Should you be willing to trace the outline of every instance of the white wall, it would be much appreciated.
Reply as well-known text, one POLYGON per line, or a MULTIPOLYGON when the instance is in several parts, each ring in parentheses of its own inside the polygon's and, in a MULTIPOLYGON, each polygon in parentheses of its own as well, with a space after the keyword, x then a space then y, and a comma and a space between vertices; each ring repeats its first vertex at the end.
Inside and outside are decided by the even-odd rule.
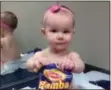
MULTIPOLYGON (((99 67, 104 68, 109 70, 109 2, 59 2, 62 4, 69 6, 72 10, 76 12, 76 33, 75 35, 72 43, 70 49, 75 50, 78 52, 86 63, 94 65, 99 67)), ((44 48, 47 46, 47 42, 46 41, 40 32, 40 27, 43 14, 46 8, 51 5, 55 3, 56 2, 2 2, 1 5, 1 9, 2 11, 9 10, 17 14, 19 20, 19 24, 17 29, 15 33, 15 36, 21 48, 21 52, 23 52, 27 51, 36 47, 44 48)))

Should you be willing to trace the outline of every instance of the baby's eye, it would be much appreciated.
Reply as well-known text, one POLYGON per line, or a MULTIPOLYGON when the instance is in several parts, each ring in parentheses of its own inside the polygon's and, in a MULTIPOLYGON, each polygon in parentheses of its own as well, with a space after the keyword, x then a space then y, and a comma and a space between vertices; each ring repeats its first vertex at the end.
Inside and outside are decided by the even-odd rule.
POLYGON ((64 30, 63 33, 69 33, 71 31, 67 30, 64 30))
POLYGON ((51 30, 51 32, 56 33, 57 31, 58 30, 55 29, 51 30))

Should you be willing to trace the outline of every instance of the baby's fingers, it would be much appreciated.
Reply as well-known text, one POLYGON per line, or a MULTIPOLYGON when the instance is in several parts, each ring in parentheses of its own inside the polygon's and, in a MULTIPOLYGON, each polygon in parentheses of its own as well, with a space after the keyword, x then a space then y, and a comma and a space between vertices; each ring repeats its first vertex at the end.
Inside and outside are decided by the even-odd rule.
POLYGON ((25 65, 26 65, 27 69, 32 72, 34 67, 34 61, 32 60, 28 60, 25 65))
POLYGON ((34 64, 33 72, 34 70, 34 72, 38 72, 42 66, 42 64, 38 61, 36 60, 34 64))
POLYGON ((62 71, 64 71, 64 63, 57 63, 57 67, 62 71))
POLYGON ((46 58, 42 57, 39 57, 38 60, 39 63, 44 66, 45 64, 46 66, 48 62, 47 62, 46 58))

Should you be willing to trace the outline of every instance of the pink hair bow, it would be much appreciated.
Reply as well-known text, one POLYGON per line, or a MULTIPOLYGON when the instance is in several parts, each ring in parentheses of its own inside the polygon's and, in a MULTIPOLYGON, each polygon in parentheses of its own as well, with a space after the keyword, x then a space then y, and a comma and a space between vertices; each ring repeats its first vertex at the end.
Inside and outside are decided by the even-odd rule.
POLYGON ((61 7, 60 5, 54 5, 50 8, 49 9, 52 13, 56 13, 56 12, 60 11, 61 7))

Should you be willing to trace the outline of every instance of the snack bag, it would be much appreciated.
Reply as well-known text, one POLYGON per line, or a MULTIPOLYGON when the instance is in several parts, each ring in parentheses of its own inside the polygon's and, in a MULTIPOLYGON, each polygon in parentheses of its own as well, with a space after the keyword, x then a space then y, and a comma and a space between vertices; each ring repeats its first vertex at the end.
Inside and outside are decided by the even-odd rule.
POLYGON ((64 70, 64 72, 63 72, 57 68, 58 67, 54 64, 51 64, 44 66, 43 70, 40 72, 40 78, 38 88, 39 90, 43 89, 41 90, 46 89, 51 89, 49 90, 56 89, 63 89, 61 90, 65 89, 68 89, 70 86, 71 80, 72 82, 72 76, 73 76, 71 72, 71 71, 64 70))

